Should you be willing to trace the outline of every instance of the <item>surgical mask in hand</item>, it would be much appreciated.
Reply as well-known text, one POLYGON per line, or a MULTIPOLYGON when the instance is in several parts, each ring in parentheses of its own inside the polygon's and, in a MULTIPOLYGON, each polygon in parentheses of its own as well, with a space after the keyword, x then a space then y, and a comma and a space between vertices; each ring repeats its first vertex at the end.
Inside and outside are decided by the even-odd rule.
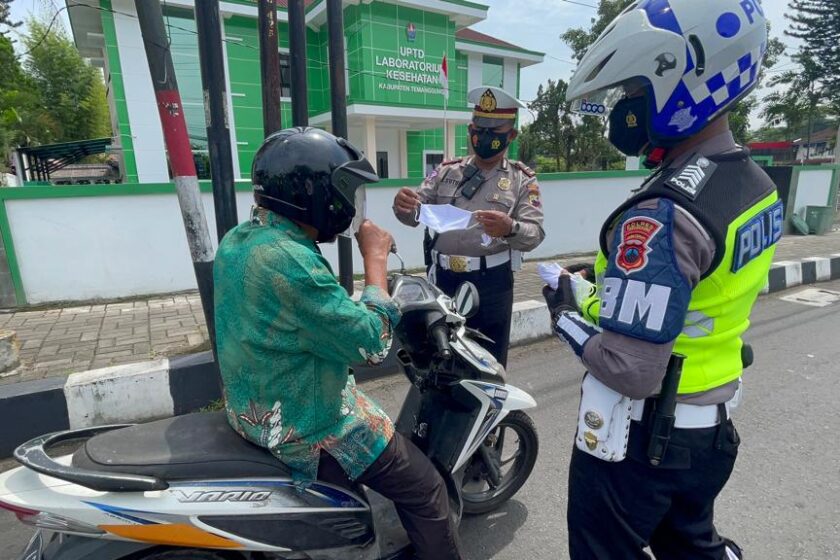
MULTIPOLYGON (((595 294, 596 286, 582 277, 579 273, 570 274, 570 279, 575 301, 580 308, 589 297, 595 294)), ((537 271, 542 280, 550 287, 554 290, 558 290, 559 279, 562 274, 569 274, 563 267, 556 263, 540 263, 537 267, 537 271)))
POLYGON ((424 204, 420 206, 418 221, 430 229, 438 233, 467 229, 473 216, 471 212, 456 207, 450 204, 438 205, 424 204))
POLYGON ((356 189, 355 196, 354 205, 356 213, 349 228, 339 235, 346 237, 354 237, 358 232, 362 223, 366 217, 366 189, 364 184, 356 189))

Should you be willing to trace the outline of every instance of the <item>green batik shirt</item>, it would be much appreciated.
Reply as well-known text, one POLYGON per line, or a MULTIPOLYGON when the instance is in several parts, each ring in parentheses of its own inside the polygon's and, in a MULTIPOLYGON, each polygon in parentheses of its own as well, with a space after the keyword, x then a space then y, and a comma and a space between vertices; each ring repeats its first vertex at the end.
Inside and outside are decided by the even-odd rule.
POLYGON ((229 231, 220 244, 214 266, 216 338, 228 420, 242 437, 269 450, 292 470, 297 481, 315 480, 322 449, 337 460, 352 480, 358 477, 379 457, 394 433, 393 423, 378 405, 356 388, 349 364, 382 362, 390 347, 393 328, 399 320, 399 311, 392 301, 379 287, 366 286, 360 302, 354 302, 337 282, 334 273, 315 245, 295 223, 258 207, 250 220, 229 231))

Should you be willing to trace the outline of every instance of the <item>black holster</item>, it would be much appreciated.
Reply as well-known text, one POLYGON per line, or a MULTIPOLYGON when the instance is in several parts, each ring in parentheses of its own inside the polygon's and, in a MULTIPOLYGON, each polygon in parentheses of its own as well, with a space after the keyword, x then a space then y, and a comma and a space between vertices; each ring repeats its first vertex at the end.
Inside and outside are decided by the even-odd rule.
POLYGON ((439 234, 432 236, 428 228, 425 228, 424 233, 423 245, 424 261, 425 265, 427 269, 433 264, 432 252, 436 244, 439 234))

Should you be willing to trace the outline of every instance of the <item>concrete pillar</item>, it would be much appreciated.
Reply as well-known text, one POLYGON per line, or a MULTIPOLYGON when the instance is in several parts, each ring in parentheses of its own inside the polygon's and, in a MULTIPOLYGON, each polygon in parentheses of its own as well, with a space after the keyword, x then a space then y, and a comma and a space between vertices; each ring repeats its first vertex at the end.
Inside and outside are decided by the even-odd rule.
POLYGON ((451 121, 447 121, 445 132, 445 145, 444 162, 455 158, 456 132, 456 123, 451 121))
POLYGON ((405 129, 399 129, 399 154, 400 176, 402 178, 407 178, 408 174, 408 169, 407 130, 405 129))
POLYGON ((376 121, 374 116, 366 116, 364 124, 364 137, 365 137, 363 149, 368 160, 375 168, 376 164, 376 154, 377 150, 376 137, 376 121))

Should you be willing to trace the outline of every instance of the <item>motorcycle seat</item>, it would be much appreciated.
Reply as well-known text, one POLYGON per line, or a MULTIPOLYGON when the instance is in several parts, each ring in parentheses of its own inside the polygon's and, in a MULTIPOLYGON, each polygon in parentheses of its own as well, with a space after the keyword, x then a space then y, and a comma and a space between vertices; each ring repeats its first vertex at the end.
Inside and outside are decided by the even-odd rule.
POLYGON ((270 477, 291 477, 290 470, 267 450, 244 440, 228 423, 225 412, 195 413, 109 431, 92 437, 73 454, 72 465, 82 469, 152 476, 169 481, 215 478, 270 477))

